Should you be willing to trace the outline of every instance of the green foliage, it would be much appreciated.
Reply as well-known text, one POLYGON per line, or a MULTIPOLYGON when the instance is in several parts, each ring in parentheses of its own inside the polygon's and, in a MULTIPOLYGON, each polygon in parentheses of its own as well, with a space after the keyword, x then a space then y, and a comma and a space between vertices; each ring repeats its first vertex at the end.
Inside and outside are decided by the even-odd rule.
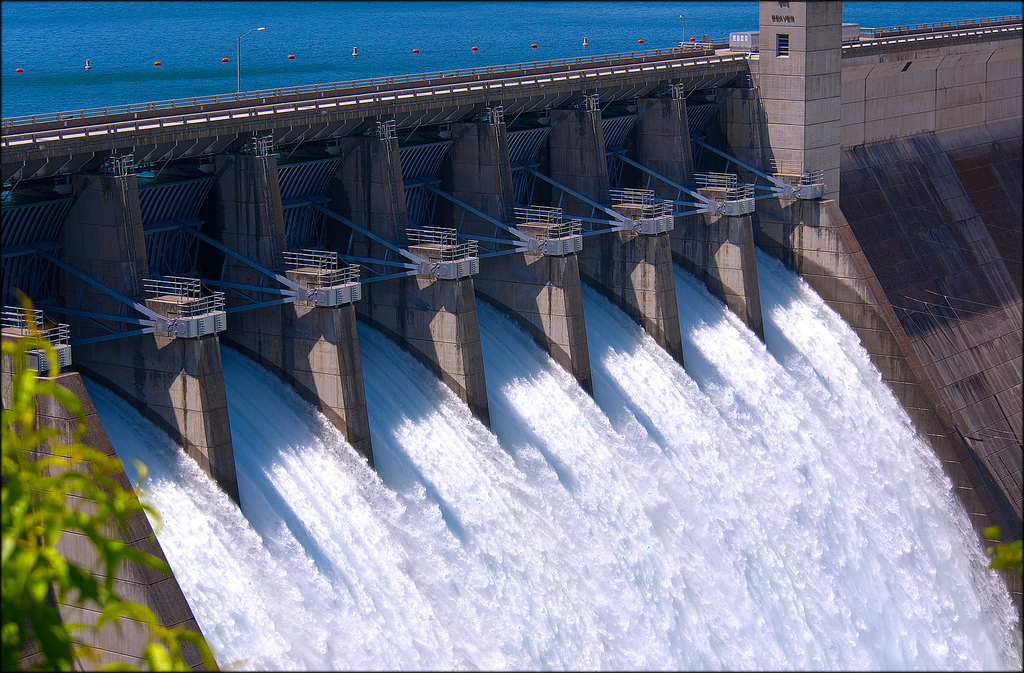
POLYGON ((992 559, 988 567, 1015 570, 1020 574, 1024 575, 1024 550, 1022 550, 1022 539, 1007 543, 998 542, 1003 537, 999 526, 991 526, 984 529, 983 533, 988 540, 997 542, 995 546, 987 548, 986 552, 992 559))
MULTIPOLYGON (((32 641, 39 649, 36 665, 45 670, 71 670, 76 661, 97 663, 98 656, 83 640, 109 622, 117 626, 123 617, 147 624, 151 634, 143 656, 151 670, 189 670, 181 651, 181 641, 189 641, 200 651, 207 669, 217 668, 209 647, 200 634, 181 628, 162 628, 152 610, 119 597, 114 586, 115 570, 127 561, 170 573, 166 561, 126 545, 115 532, 126 531, 129 517, 156 514, 152 506, 139 500, 131 490, 125 491, 114 478, 122 469, 119 460, 77 442, 85 429, 85 412, 78 397, 47 378, 39 378, 26 365, 26 352, 35 349, 44 351, 52 364, 58 360, 47 340, 31 335, 18 341, 3 341, 3 356, 13 358, 14 370, 10 408, 2 410, 2 651, 0 669, 13 670, 32 641), (62 445, 58 429, 36 427, 36 399, 50 397, 72 413, 78 421, 73 443, 62 445), (66 559, 56 547, 65 532, 79 533, 94 545, 101 575, 66 559), (78 604, 101 613, 95 626, 62 622, 55 602, 78 604), (71 496, 91 501, 93 513, 70 507, 71 496)), ((109 664, 106 670, 134 670, 125 664, 109 664)), ((56 365, 51 364, 50 377, 57 376, 56 365)))

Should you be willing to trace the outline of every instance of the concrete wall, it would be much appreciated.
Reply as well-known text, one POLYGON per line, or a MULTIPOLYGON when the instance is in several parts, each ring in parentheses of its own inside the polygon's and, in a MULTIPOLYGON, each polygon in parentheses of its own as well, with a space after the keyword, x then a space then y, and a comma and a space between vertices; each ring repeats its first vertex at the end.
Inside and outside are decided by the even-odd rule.
POLYGON ((1022 53, 1020 39, 966 49, 962 46, 913 50, 874 56, 842 59, 842 146, 849 147, 930 132, 941 132, 1020 118, 1022 98, 1022 53))
MULTIPOLYGON (((123 563, 117 568, 114 588, 120 597, 148 606, 155 614, 161 625, 170 628, 181 626, 189 630, 202 633, 175 577, 134 563, 123 563)), ((78 662, 86 669, 114 663, 125 663, 138 667, 144 666, 143 654, 149 631, 147 626, 135 619, 120 619, 120 630, 112 624, 105 625, 96 635, 83 639, 84 643, 94 647, 100 659, 96 662, 78 662)), ((114 454, 114 450, 79 373, 63 372, 56 377, 56 383, 74 393, 82 402, 86 415, 86 430, 78 441, 109 456, 114 454)), ((36 404, 36 427, 58 428, 61 443, 73 442, 77 419, 53 398, 39 398, 36 404)), ((166 560, 145 514, 137 513, 128 518, 127 529, 115 528, 110 533, 134 548, 166 560)), ((87 537, 75 532, 64 532, 56 547, 68 560, 92 569, 96 576, 105 577, 105 569, 97 565, 95 547, 87 537)), ((82 605, 72 600, 58 604, 59 617, 67 623, 95 624, 100 615, 92 602, 82 605)), ((2 388, 4 409, 10 406, 12 365, 11 358, 3 357, 2 388)), ((183 643, 183 654, 187 663, 194 669, 202 669, 202 658, 190 644, 183 643)), ((80 511, 90 511, 90 501, 83 498, 71 498, 70 505, 80 511)), ((123 469, 114 478, 130 494, 133 489, 123 469)), ((53 455, 51 446, 47 443, 32 454, 33 459, 53 455)), ((27 668, 33 659, 30 655, 22 660, 27 668)))
POLYGON ((986 127, 921 135, 844 150, 844 211, 908 338, 916 368, 931 386, 930 395, 943 422, 967 438, 964 450, 977 459, 977 481, 993 483, 992 493, 979 489, 984 509, 991 519, 1012 530, 1019 530, 1021 513, 1022 372, 1020 243, 1021 184, 1020 179, 1021 128, 1019 120, 986 127), (981 203, 990 223, 973 206, 981 203))
MULTIPOLYGON (((764 331, 758 279, 752 218, 748 215, 739 217, 727 216, 716 213, 704 213, 706 235, 700 239, 705 244, 695 253, 700 262, 698 275, 705 283, 712 294, 720 299, 763 341, 764 331)), ((712 190, 701 190, 707 195, 712 190)))
MULTIPOLYGON (((61 257, 64 262, 87 275, 100 281, 113 290, 130 298, 137 298, 142 292, 141 279, 149 276, 136 177, 132 175, 118 176, 94 174, 79 174, 72 177, 72 188, 76 198, 61 232, 61 257)), ((62 271, 60 283, 68 307, 77 307, 80 295, 83 306, 92 311, 118 313, 122 303, 66 271, 62 271)), ((96 336, 105 332, 84 320, 83 336, 96 336)))

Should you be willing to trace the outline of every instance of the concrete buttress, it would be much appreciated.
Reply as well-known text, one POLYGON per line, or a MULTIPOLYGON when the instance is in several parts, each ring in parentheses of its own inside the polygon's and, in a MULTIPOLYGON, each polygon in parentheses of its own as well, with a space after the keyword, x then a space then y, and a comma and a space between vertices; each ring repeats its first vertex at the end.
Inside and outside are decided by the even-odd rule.
MULTIPOLYGON (((145 334, 114 340, 75 346, 76 365, 132 402, 144 415, 170 435, 237 503, 238 494, 218 338, 216 334, 194 339, 145 334)), ((135 175, 76 175, 73 182, 76 199, 63 230, 62 253, 65 262, 127 297, 140 301, 142 280, 149 275, 135 175)), ((106 295, 90 296, 83 281, 64 270, 62 278, 65 306, 76 306, 80 288, 84 290, 88 309, 117 313, 116 301, 106 295)), ((82 337, 93 335, 83 331, 82 337)))
MULTIPOLYGON (((635 320, 681 364, 683 357, 669 233, 649 235, 624 231, 589 238, 578 256, 581 275, 635 320)), ((558 110, 554 115, 556 123, 550 135, 550 169, 552 179, 607 207, 610 203, 608 170, 600 110, 596 109, 558 110)), ((592 207, 565 193, 562 200, 563 210, 572 215, 588 216, 592 207)))
MULTIPOLYGON (((287 382, 307 401, 317 407, 344 435, 349 443, 373 465, 373 461, 358 344, 355 309, 352 305, 318 307, 301 301, 229 313, 225 340, 287 382)), ((217 160, 217 181, 212 196, 216 234, 225 245, 267 268, 280 270, 287 244, 275 155, 218 155, 217 160)), ((261 273, 240 261, 227 256, 224 280, 259 286, 261 273)), ((291 271, 280 272, 302 286, 302 276, 291 271)), ((245 301, 228 293, 228 307, 245 301)))
MULTIPOLYGON (((698 275, 705 283, 711 293, 721 299, 764 342, 764 334, 752 220, 751 215, 733 216, 725 215, 715 212, 706 212, 704 216, 704 230, 700 239, 704 244, 700 254, 700 263, 698 275)), ((699 193, 712 198, 723 198, 722 190, 700 189, 699 193)))
MULTIPOLYGON (((489 425, 487 397, 473 278, 439 279, 427 273, 364 284, 362 300, 356 303, 356 312, 370 324, 394 339, 432 371, 467 404, 478 419, 489 425)), ((349 138, 343 147, 344 160, 332 185, 331 208, 384 239, 400 246, 408 221, 397 139, 365 137, 349 138)), ((382 259, 386 251, 385 245, 364 239, 352 254, 382 259)))
MULTIPOLYGON (((475 288, 480 295, 513 317, 556 362, 575 377, 582 387, 592 394, 592 383, 578 263, 576 253, 558 256, 532 251, 526 251, 482 259, 480 273, 474 277, 475 288)), ((505 123, 493 123, 454 124, 452 130, 456 141, 450 154, 451 165, 449 189, 453 196, 494 218, 514 225, 514 198, 505 123)), ((494 225, 467 211, 462 220, 463 231, 490 236, 494 225)))

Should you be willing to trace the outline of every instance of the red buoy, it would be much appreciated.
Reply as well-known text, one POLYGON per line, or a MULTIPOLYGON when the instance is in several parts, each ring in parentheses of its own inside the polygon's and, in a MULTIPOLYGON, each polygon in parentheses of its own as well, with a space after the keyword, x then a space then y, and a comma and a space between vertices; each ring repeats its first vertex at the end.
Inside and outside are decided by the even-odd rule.
POLYGON ((161 61, 155 61, 154 64, 154 66, 159 66, 161 65, 161 61))
POLYGON ((290 60, 294 60, 295 56, 294 54, 290 54, 286 57, 290 60))
POLYGON ((17 73, 23 73, 24 71, 24 69, 22 68, 18 68, 14 71, 17 73))
POLYGON ((644 40, 643 39, 639 39, 638 42, 638 44, 643 44, 644 42, 644 40))
POLYGON ((696 38, 695 37, 691 37, 690 40, 690 42, 696 42, 696 38))
POLYGON ((538 45, 536 43, 532 43, 534 44, 531 44, 531 48, 537 48, 538 45))
POLYGON ((224 63, 228 63, 229 61, 229 59, 225 57, 223 57, 221 62, 224 63))
POLYGON ((412 51, 412 53, 418 53, 421 51, 417 48, 414 48, 412 51))
POLYGON ((477 46, 473 46, 471 49, 471 51, 477 51, 478 49, 478 47, 477 46))

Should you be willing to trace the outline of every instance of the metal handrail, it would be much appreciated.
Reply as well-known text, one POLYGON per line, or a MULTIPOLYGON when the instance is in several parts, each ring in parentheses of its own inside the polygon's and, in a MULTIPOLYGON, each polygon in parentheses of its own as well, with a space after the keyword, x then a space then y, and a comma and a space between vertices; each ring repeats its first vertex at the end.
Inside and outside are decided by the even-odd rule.
POLYGON ((143 289, 149 295, 154 297, 167 296, 175 296, 190 299, 200 298, 201 294, 201 284, 198 279, 178 276, 169 276, 163 279, 156 279, 150 278, 142 279, 143 289))
POLYGON ((544 241, 545 240, 563 238, 582 234, 582 223, 580 219, 573 218, 556 224, 551 224, 547 226, 543 233, 538 236, 538 240, 544 241))
POLYGON ((537 206, 530 206, 528 207, 514 207, 514 212, 517 222, 526 223, 531 223, 533 222, 554 224, 561 223, 563 215, 561 207, 537 206))
POLYGON ((1020 22, 1024 15, 1018 14, 984 18, 912 24, 879 28, 860 28, 860 35, 881 36, 883 32, 888 36, 894 34, 899 34, 911 31, 917 31, 954 28, 971 27, 994 24, 1020 22))
POLYGON ((478 256, 478 241, 470 240, 458 244, 458 236, 456 230, 452 229, 432 227, 416 228, 410 228, 405 231, 407 240, 413 244, 438 245, 441 261, 453 261, 478 256))
POLYGON ((163 110, 171 110, 209 104, 249 101, 305 93, 323 93, 361 88, 392 87, 397 84, 421 83, 452 78, 515 73, 554 67, 595 64, 596 65, 652 57, 677 55, 689 52, 704 52, 718 43, 694 43, 675 47, 658 49, 520 63, 504 65, 486 66, 446 71, 435 71, 397 76, 393 76, 257 90, 253 91, 179 98, 167 100, 92 108, 52 113, 45 113, 4 118, 0 123, 4 129, 22 125, 163 110))
POLYGON ((819 184, 824 182, 824 171, 820 169, 811 171, 805 171, 800 168, 798 164, 787 162, 782 162, 775 160, 771 160, 771 175, 777 179, 792 185, 802 185, 819 184))
POLYGON ((201 283, 198 279, 174 276, 169 276, 163 279, 142 278, 143 290, 152 297, 158 297, 165 301, 170 299, 175 307, 169 310, 170 315, 185 318, 191 318, 216 311, 223 310, 225 303, 225 293, 217 291, 209 295, 202 295, 201 283))
POLYGON ((338 286, 358 282, 360 275, 360 267, 356 264, 348 264, 340 268, 338 266, 338 253, 331 251, 305 249, 300 251, 287 251, 282 254, 286 267, 293 269, 313 269, 316 281, 316 289, 338 286))
POLYGON ((735 174, 729 173, 724 173, 709 172, 705 173, 695 173, 694 176, 696 184, 700 188, 725 189, 735 188, 738 183, 738 178, 735 174))
MULTIPOLYGON (((41 328, 45 323, 45 315, 41 309, 28 309, 35 327, 36 335, 45 339, 55 346, 65 346, 69 344, 70 338, 69 324, 64 323, 57 323, 52 327, 45 329, 41 328)), ((11 330, 22 336, 30 336, 29 325, 25 315, 26 309, 21 307, 5 306, 2 313, 2 330, 11 330)))
POLYGON ((642 189, 609 189, 609 194, 613 204, 622 204, 644 206, 655 204, 655 194, 654 190, 642 189))
POLYGON ((674 212, 674 205, 671 201, 657 198, 654 190, 644 189, 610 189, 609 194, 613 204, 640 207, 642 217, 649 218, 670 215, 674 212))

